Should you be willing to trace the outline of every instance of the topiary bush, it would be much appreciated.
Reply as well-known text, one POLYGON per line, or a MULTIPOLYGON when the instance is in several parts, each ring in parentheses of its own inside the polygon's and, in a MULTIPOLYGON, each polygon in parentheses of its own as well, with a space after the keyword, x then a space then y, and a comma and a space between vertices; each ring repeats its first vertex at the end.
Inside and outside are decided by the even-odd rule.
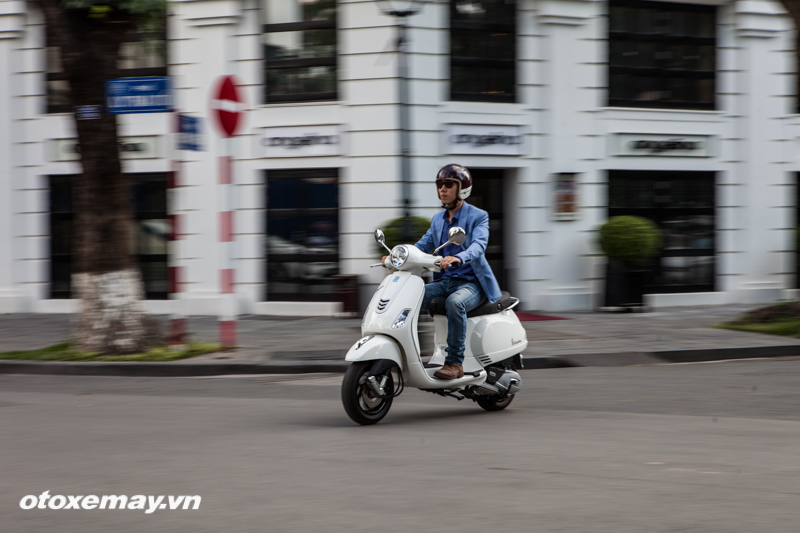
POLYGON ((641 263, 658 254, 661 244, 661 232, 655 223, 645 218, 633 216, 617 216, 610 219, 599 228, 599 245, 604 254, 612 261, 617 261, 627 264, 636 264, 641 263))
MULTIPOLYGON (((401 238, 403 233, 403 226, 405 222, 405 217, 396 218, 379 227, 384 232, 386 239, 386 244, 390 249, 399 244, 414 244, 427 232, 431 224, 430 220, 423 217, 415 216, 410 217, 410 231, 413 238, 408 242, 401 242, 401 238)), ((376 242, 374 248, 377 252, 379 257, 388 254, 385 248, 376 242)))

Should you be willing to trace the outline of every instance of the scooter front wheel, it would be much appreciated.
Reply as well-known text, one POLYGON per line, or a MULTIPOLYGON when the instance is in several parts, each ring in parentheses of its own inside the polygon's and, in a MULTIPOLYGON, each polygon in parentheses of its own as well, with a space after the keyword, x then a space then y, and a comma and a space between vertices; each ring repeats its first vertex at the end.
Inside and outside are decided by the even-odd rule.
MULTIPOLYGON (((362 425, 372 425, 380 421, 388 412, 393 400, 394 386, 390 369, 386 372, 388 379, 385 384, 386 396, 378 396, 366 381, 374 361, 354 362, 346 371, 342 384, 341 395, 344 408, 349 417, 355 422, 362 425)), ((375 376, 379 381, 383 376, 375 376)))
POLYGON ((515 395, 513 394, 500 398, 496 396, 492 396, 476 399, 477 403, 486 411, 499 411, 504 409, 510 405, 515 395))

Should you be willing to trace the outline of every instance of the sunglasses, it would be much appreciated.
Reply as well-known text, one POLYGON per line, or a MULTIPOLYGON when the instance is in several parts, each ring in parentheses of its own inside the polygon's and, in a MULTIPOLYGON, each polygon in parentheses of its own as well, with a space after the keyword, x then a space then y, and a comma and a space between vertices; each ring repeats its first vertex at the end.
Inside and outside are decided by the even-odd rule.
POLYGON ((436 185, 437 189, 441 188, 443 185, 446 189, 450 189, 455 186, 457 182, 456 181, 448 180, 436 180, 436 185))

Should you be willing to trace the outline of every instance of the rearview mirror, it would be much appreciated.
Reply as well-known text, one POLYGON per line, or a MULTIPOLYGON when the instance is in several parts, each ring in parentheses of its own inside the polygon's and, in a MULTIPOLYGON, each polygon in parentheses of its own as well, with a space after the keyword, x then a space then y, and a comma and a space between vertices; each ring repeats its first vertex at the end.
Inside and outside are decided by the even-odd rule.
POLYGON ((391 252, 391 251, 385 243, 385 236, 381 229, 376 229, 374 235, 375 240, 378 244, 382 245, 385 249, 391 252))
POLYGON ((465 242, 466 238, 466 233, 464 229, 460 227, 454 227, 449 230, 448 234, 448 238, 449 242, 456 244, 461 245, 465 242))

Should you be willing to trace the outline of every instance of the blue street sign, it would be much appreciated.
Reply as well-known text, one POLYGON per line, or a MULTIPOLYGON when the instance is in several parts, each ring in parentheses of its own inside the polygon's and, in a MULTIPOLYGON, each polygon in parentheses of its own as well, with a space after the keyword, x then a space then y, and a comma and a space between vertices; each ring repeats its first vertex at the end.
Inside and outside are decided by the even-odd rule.
POLYGON ((108 114, 123 114, 167 112, 173 110, 173 99, 170 80, 168 77, 143 77, 141 78, 121 78, 106 81, 106 109, 108 114))
POLYGON ((179 132, 178 147, 179 150, 204 151, 202 135, 202 122, 200 118, 187 115, 178 115, 178 134, 179 132))
POLYGON ((102 116, 102 106, 96 105, 89 105, 85 106, 78 106, 74 108, 74 112, 76 120, 87 120, 100 119, 102 116))

